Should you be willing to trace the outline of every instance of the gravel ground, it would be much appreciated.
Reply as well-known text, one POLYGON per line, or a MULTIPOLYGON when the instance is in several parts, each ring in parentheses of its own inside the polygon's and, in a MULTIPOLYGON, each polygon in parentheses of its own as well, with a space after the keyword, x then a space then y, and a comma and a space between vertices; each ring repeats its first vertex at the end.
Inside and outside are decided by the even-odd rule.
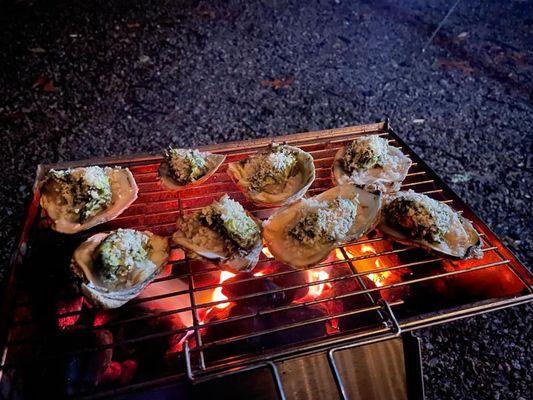
MULTIPOLYGON (((453 1, 368 1, 250 2, 146 1, 75 1, 24 1, 0 8, 0 125, 2 139, 0 166, 1 274, 6 271, 34 176, 36 163, 158 150, 170 144, 187 146, 364 123, 390 116, 393 125, 414 149, 465 199, 529 266, 532 259, 533 242, 531 212, 533 100, 533 5, 531 1, 463 1, 424 54, 421 47, 453 1)), ((531 399, 531 306, 522 306, 422 331, 427 399, 531 399)))

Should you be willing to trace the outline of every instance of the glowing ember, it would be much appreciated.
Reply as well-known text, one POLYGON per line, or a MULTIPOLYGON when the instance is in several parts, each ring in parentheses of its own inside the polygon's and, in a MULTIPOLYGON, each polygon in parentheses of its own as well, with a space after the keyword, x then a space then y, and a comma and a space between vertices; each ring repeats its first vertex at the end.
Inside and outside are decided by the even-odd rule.
MULTIPOLYGON (((380 273, 370 274, 369 273, 368 278, 372 280, 376 286, 376 287, 380 287, 384 285, 385 284, 387 279, 392 275, 391 271, 385 271, 380 273)), ((379 259, 375 259, 375 265, 376 269, 384 268, 384 266, 379 259)))
MULTIPOLYGON (((229 299, 222 293, 222 287, 220 286, 214 290, 213 294, 212 301, 220 301, 229 299)), ((221 284, 225 281, 235 276, 236 275, 232 273, 227 271, 222 271, 220 275, 219 285, 220 284, 221 284)), ((230 305, 229 301, 228 303, 221 303, 214 306, 220 309, 224 309, 230 305)))
MULTIPOLYGON (((308 296, 315 298, 319 297, 322 293, 326 287, 331 288, 331 283, 323 283, 311 286, 309 288, 308 296)), ((329 274, 324 271, 308 271, 308 281, 313 282, 326 280, 329 278, 329 274)))
POLYGON ((364 253, 371 253, 376 254, 376 253, 375 249, 371 246, 367 244, 363 244, 361 247, 361 252, 364 253))
POLYGON ((273 258, 273 256, 269 249, 267 247, 263 247, 262 251, 265 256, 269 258, 273 258))

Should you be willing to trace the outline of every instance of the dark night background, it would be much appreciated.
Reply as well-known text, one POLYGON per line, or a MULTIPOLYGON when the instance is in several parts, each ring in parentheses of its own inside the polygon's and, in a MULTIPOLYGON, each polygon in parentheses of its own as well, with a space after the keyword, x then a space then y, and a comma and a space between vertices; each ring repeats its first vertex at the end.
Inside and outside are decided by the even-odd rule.
MULTIPOLYGON (((141 152, 156 152, 170 144, 186 146, 360 124, 388 117, 398 132, 468 203, 528 266, 533 258, 531 185, 533 170, 533 1, 462 1, 424 54, 421 47, 455 0, 363 1, 234 1, 224 2, 182 1, 0 1, 0 160, 1 282, 6 273, 38 163, 141 152)), ((530 306, 522 306, 422 331, 427 399, 531 399, 531 350, 533 321, 530 306)))

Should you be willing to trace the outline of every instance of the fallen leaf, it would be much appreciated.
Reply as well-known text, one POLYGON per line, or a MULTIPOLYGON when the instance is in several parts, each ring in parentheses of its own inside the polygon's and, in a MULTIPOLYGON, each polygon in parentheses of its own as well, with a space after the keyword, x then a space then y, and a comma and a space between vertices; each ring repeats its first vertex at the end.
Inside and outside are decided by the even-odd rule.
POLYGON ((45 77, 41 75, 38 75, 34 81, 32 88, 36 89, 35 88, 43 86, 47 81, 45 77))
POLYGON ((56 90, 56 86, 55 88, 53 79, 49 79, 43 86, 43 91, 48 92, 55 92, 56 90))
POLYGON ((468 61, 451 60, 440 58, 436 60, 436 65, 442 68, 447 71, 450 71, 455 69, 459 70, 466 75, 470 75, 474 72, 474 68, 470 65, 468 61))
POLYGON ((54 83, 53 79, 47 78, 42 75, 38 75, 35 80, 32 86, 33 89, 40 88, 44 91, 47 92, 55 92, 57 89, 54 84, 54 83))
POLYGON ((294 82, 294 78, 290 77, 288 78, 283 79, 265 80, 261 80, 260 84, 264 87, 270 87, 276 90, 277 90, 288 87, 294 82))
POLYGON ((457 38, 461 39, 465 38, 469 35, 468 32, 461 32, 458 36, 457 34, 457 38))
POLYGON ((208 19, 213 19, 216 17, 216 13, 214 9, 212 9, 208 8, 210 9, 205 9, 199 12, 199 15, 205 17, 210 18, 208 19))
POLYGON ((40 47, 36 47, 34 48, 29 48, 28 50, 33 53, 36 54, 41 54, 46 53, 46 50, 40 47))
POLYGON ((16 111, 0 114, 0 121, 13 122, 15 122, 20 119, 23 118, 24 114, 22 111, 18 110, 16 111))

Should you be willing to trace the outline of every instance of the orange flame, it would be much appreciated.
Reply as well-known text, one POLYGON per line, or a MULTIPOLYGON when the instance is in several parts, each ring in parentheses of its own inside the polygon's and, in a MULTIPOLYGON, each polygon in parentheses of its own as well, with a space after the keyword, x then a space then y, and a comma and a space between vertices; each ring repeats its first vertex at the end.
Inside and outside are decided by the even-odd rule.
MULTIPOLYGON (((373 281, 376 287, 381 287, 385 285, 388 278, 392 276, 391 270, 378 273, 371 273, 367 275, 369 279, 373 281)), ((356 263, 356 267, 358 270, 358 272, 363 272, 374 269, 380 269, 385 267, 380 258, 376 258, 373 263, 369 265, 362 260, 356 263)), ((376 250, 372 246, 368 244, 362 244, 361 247, 360 254, 354 254, 351 249, 346 249, 347 254, 351 257, 355 257, 369 253, 376 254, 376 250)), ((336 258, 343 260, 345 259, 342 253, 339 249, 336 249, 336 258)))
MULTIPOLYGON (((214 290, 212 298, 212 301, 220 301, 229 299, 222 293, 222 287, 220 286, 214 290)), ((221 271, 219 282, 219 285, 223 283, 227 280, 235 276, 236 275, 232 273, 227 271, 221 271)), ((224 309, 230 305, 229 301, 228 303, 221 303, 216 305, 215 307, 220 309, 224 309)))
MULTIPOLYGON (((330 288, 332 283, 320 283, 320 284, 309 286, 308 296, 315 298, 319 297, 323 292, 326 287, 330 288)), ((308 281, 313 282, 326 280, 329 278, 329 274, 324 271, 308 271, 308 281)))

